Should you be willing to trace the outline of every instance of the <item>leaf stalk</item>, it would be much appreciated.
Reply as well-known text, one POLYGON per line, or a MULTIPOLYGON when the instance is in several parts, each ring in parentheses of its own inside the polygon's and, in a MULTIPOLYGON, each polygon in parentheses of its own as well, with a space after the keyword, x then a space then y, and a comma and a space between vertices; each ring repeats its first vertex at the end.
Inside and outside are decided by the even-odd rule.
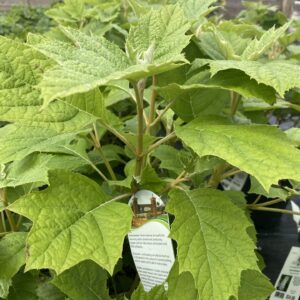
POLYGON ((132 83, 135 93, 136 100, 137 116, 137 144, 135 154, 136 152, 136 161, 135 176, 138 177, 141 175, 142 170, 144 161, 143 150, 144 125, 144 116, 143 118, 144 111, 143 100, 143 96, 145 85, 145 80, 141 80, 138 82, 134 82, 132 83))

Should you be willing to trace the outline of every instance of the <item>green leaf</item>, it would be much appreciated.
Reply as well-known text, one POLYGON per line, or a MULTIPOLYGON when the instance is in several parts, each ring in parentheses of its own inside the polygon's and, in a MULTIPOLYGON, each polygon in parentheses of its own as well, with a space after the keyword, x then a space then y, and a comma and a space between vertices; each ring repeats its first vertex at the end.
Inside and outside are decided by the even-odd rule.
POLYGON ((89 114, 93 116, 95 116, 102 119, 106 119, 106 111, 104 105, 104 99, 102 94, 98 88, 92 90, 85 93, 80 93, 72 95, 68 97, 64 98, 64 101, 75 107, 81 111, 87 112, 89 114))
POLYGON ((177 5, 169 5, 157 10, 152 10, 141 18, 136 26, 131 27, 126 43, 127 50, 131 58, 135 64, 153 64, 157 65, 180 61, 185 61, 184 55, 180 53, 188 44, 190 37, 185 34, 190 27, 190 26, 181 8, 177 5))
POLYGON ((300 180, 300 153, 288 140, 285 134, 275 127, 263 125, 246 125, 232 124, 226 118, 211 117, 207 118, 199 118, 184 126, 175 128, 177 135, 185 144, 193 149, 200 157, 208 155, 216 156, 221 158, 256 178, 267 192, 271 186, 278 183, 278 180, 289 178, 296 180, 300 180))
POLYGON ((147 6, 143 3, 141 3, 137 0, 127 0, 129 5, 130 5, 132 9, 136 16, 140 17, 148 12, 149 7, 147 6))
MULTIPOLYGON (((0 85, 0 120, 8 122, 15 122, 33 126, 52 128, 58 131, 64 131, 85 126, 91 122, 90 116, 78 110, 63 102, 59 101, 54 103, 46 109, 41 112, 42 100, 39 90, 35 87, 40 81, 43 73, 53 65, 53 62, 35 50, 21 43, 6 38, 0 37, 1 42, 0 51, 0 60, 2 67, 0 71, 0 75, 2 79, 0 85)), ((91 98, 89 94, 85 95, 80 95, 82 99, 91 98)))
MULTIPOLYGON (((37 51, 27 46, 12 40, 1 38, 1 42, 0 53, 2 54, 0 59, 3 66, 0 72, 0 75, 3 80, 0 85, 0 120, 15 123, 0 129, 1 133, 1 152, 0 159, 1 163, 5 163, 15 159, 21 159, 32 152, 39 151, 51 151, 51 145, 63 144, 74 138, 76 134, 81 132, 96 119, 64 102, 60 101, 56 101, 47 107, 47 109, 41 111, 42 101, 40 94, 36 87, 41 78, 43 72, 53 64, 52 62, 37 51)), ((4 184, 7 185, 13 185, 22 184, 17 182, 16 176, 25 166, 29 167, 28 159, 24 161, 15 163, 11 168, 13 170, 8 179, 4 184)), ((27 170, 26 176, 39 173, 37 166, 33 161, 33 170, 27 170)), ((79 95, 83 101, 90 98, 89 94, 79 95)), ((41 177, 45 180, 45 170, 41 172, 41 177)), ((27 178, 23 177, 20 182, 27 178)), ((40 168, 43 169, 43 163, 40 168)))
POLYGON ((175 149, 175 148, 168 145, 162 145, 157 148, 154 151, 151 155, 155 157, 161 161, 160 166, 160 168, 168 170, 173 171, 178 174, 179 173, 180 173, 187 168, 186 167, 187 162, 194 160, 192 156, 189 152, 182 150, 175 149))
POLYGON ((246 270, 242 272, 241 279, 241 286, 238 293, 238 297, 235 299, 252 300, 264 300, 268 298, 274 290, 274 288, 269 279, 264 275, 261 272, 253 270, 246 270))
POLYGON ((85 8, 84 1, 78 0, 65 0, 63 4, 55 6, 55 7, 48 9, 46 13, 49 17, 53 18, 56 22, 60 23, 64 22, 65 23, 69 22, 70 24, 78 22, 84 18, 86 14, 85 8))
POLYGON ((36 292, 38 281, 38 280, 35 275, 28 272, 24 274, 23 272, 19 272, 13 279, 12 283, 7 300, 39 300, 37 296, 36 292))
POLYGON ((51 127, 57 130, 67 130, 67 128, 77 127, 83 124, 88 124, 90 121, 88 115, 78 111, 65 103, 58 101, 45 110, 41 111, 42 101, 39 90, 36 87, 40 80, 43 73, 53 65, 52 62, 37 51, 27 46, 12 40, 1 38, 1 46, 0 53, 2 53, 1 60, 3 67, 0 72, 3 79, 0 86, 0 120, 5 121, 23 123, 33 126, 47 127, 51 127), (10 99, 9 103, 6 99, 10 99))
MULTIPOLYGON (((190 121, 200 116, 209 115, 222 115, 226 107, 230 102, 230 96, 229 92, 221 90, 215 89, 193 89, 188 90, 183 90, 183 92, 178 93, 172 108, 176 114, 185 121, 190 121)), ((173 84, 172 86, 174 91, 180 91, 173 84)))
POLYGON ((55 99, 89 91, 98 86, 105 85, 112 81, 123 79, 135 80, 146 77, 153 74, 157 74, 177 67, 179 62, 186 62, 180 52, 188 43, 189 37, 184 34, 187 30, 189 26, 180 9, 176 6, 168 6, 156 11, 152 11, 146 16, 141 18, 137 26, 130 31, 127 46, 132 51, 138 55, 137 60, 132 63, 121 49, 116 45, 101 37, 87 35, 79 31, 69 28, 61 28, 72 42, 72 44, 61 41, 49 39, 39 36, 29 35, 29 43, 36 49, 57 62, 57 65, 45 73, 42 82, 38 85, 41 89, 44 100, 44 106, 46 106, 55 99), (153 54, 153 60, 142 62, 140 55, 149 57, 149 51, 153 54), (161 18, 166 18, 162 23, 161 18), (144 34, 149 31, 149 36, 144 34), (169 24, 166 29, 165 24, 169 24), (173 40, 175 35, 177 40, 173 40), (155 48, 149 49, 150 46, 155 48))
MULTIPOLYGON (((193 109, 195 111, 197 107, 206 103, 205 98, 200 93, 204 94, 206 92, 209 96, 209 93, 216 93, 217 89, 233 91, 247 98, 259 98, 264 100, 269 103, 274 103, 276 99, 275 94, 275 90, 271 87, 258 83, 243 72, 235 70, 227 70, 218 73, 210 78, 209 72, 201 72, 193 76, 190 76, 187 81, 183 82, 182 84, 172 83, 164 87, 158 88, 158 90, 163 96, 167 96, 168 99, 175 99, 175 106, 180 104, 182 102, 188 102, 187 99, 190 99, 190 105, 193 109)), ((216 106, 217 102, 216 100, 213 106, 216 106)), ((220 102, 222 100, 216 99, 220 102)))
POLYGON ((39 105, 40 101, 39 96, 39 91, 33 87, 39 82, 39 81, 44 71, 52 65, 51 61, 35 50, 14 40, 13 40, 0 36, 0 62, 1 66, 0 73, 1 80, 0 85, 0 118, 10 118, 5 116, 7 114, 11 116, 19 113, 20 108, 18 108, 16 112, 14 106, 23 106, 23 113, 26 111, 28 106, 34 106, 39 105))
POLYGON ((285 133, 290 141, 291 141, 298 147, 300 147, 300 128, 291 128, 287 130, 286 129, 285 133))
POLYGON ((4 279, 0 279, 0 297, 1 297, 0 299, 5 298, 8 296, 9 290, 11 284, 11 280, 4 279))
MULTIPOLYGON (((0 71, 2 80, 0 86, 0 120, 10 122, 16 122, 32 126, 36 126, 50 128, 60 131, 73 129, 85 126, 91 122, 90 116, 82 112, 61 101, 57 101, 41 112, 42 100, 39 90, 35 86, 40 82, 43 72, 51 67, 53 63, 37 51, 27 46, 12 40, 1 38, 1 44, 0 53, 2 54, 0 59, 3 66, 0 71)), ((90 95, 79 95, 83 98, 90 95)))
POLYGON ((61 101, 57 101, 41 112, 42 100, 39 92, 35 87, 41 75, 43 64, 46 64, 45 61, 38 52, 29 48, 25 48, 20 44, 15 45, 16 42, 8 40, 4 44, 10 45, 7 49, 8 52, 13 46, 19 49, 18 65, 21 67, 13 69, 8 67, 16 63, 13 57, 8 57, 4 63, 8 66, 0 71, 1 77, 9 77, 9 83, 6 79, 0 86, 0 120, 10 122, 20 123, 32 126, 36 126, 48 128, 52 128, 59 131, 69 130, 85 126, 91 122, 90 116, 82 112, 61 101), (9 103, 6 99, 10 99, 9 103), (28 51, 31 56, 28 56, 28 51))
POLYGON ((92 37, 74 29, 68 28, 63 28, 63 32, 74 42, 72 44, 61 41, 49 39, 39 36, 29 35, 29 41, 35 48, 56 61, 58 65, 46 73, 43 80, 40 85, 45 103, 45 106, 50 102, 56 98, 64 97, 75 94, 89 91, 100 85, 104 85, 111 80, 118 79, 124 75, 122 72, 130 66, 127 58, 124 53, 118 47, 102 37, 92 37))
POLYGON ((278 109, 286 109, 290 107, 291 103, 287 101, 285 101, 278 99, 277 100, 273 105, 271 105, 259 99, 255 98, 251 98, 245 99, 244 97, 243 102, 243 109, 246 113, 247 112, 266 111, 278 109))
POLYGON ((247 37, 253 38, 254 37, 258 37, 262 36, 264 32, 263 28, 258 25, 254 24, 240 23, 235 22, 234 18, 233 20, 225 20, 218 24, 218 27, 221 31, 226 32, 230 32, 238 34, 239 36, 244 38, 247 37))
POLYGON ((184 272, 179 275, 179 265, 176 260, 167 279, 168 287, 167 292, 164 285, 155 286, 151 291, 147 292, 144 291, 142 284, 140 284, 133 294, 131 300, 150 300, 154 299, 159 300, 164 300, 166 299, 171 300, 184 299, 189 300, 193 300, 198 299, 198 292, 195 288, 194 280, 190 272, 184 272))
POLYGON ((65 300, 66 298, 66 296, 57 288, 52 284, 48 282, 44 282, 44 283, 39 284, 36 292, 39 300, 65 300))
POLYGON ((8 290, 11 283, 11 280, 13 277, 25 263, 25 240, 28 233, 22 232, 17 232, 13 233, 10 233, 0 240, 0 298, 6 298, 8 294, 8 290))
POLYGON ((79 264, 64 272, 52 280, 52 283, 71 299, 76 300, 106 300, 110 299, 106 284, 107 278, 107 272, 100 267, 93 261, 84 261, 79 264))
POLYGON ((74 139, 77 133, 84 132, 84 130, 79 130, 76 132, 59 133, 51 128, 43 128, 27 126, 20 126, 13 124, 0 128, 0 163, 6 163, 15 160, 20 160, 26 156, 36 151, 41 152, 51 152, 51 147, 57 147, 56 152, 60 147, 63 153, 63 146, 69 143, 74 139))
POLYGON ((213 27, 210 31, 201 33, 200 38, 199 44, 201 48, 207 55, 213 59, 220 60, 225 59, 238 59, 245 49, 251 40, 248 38, 243 37, 238 34, 234 32, 229 32, 217 29, 213 27))
POLYGON ((268 198, 279 198, 283 200, 285 200, 290 196, 289 192, 279 187, 271 187, 268 193, 254 177, 250 176, 251 184, 250 188, 249 193, 253 193, 258 195, 262 195, 268 198))
POLYGON ((189 74, 185 74, 189 71, 186 65, 171 72, 167 72, 158 76, 158 83, 159 87, 157 89, 160 95, 167 101, 173 101, 171 108, 181 118, 186 121, 189 121, 201 115, 210 114, 221 114, 224 109, 230 102, 229 92, 220 89, 212 88, 206 86, 202 88, 198 87, 194 88, 187 85, 194 84, 186 81, 190 78, 189 74), (185 90, 185 83, 187 87, 185 90))
POLYGON ((111 273, 121 254, 124 237, 131 228, 132 212, 127 205, 108 201, 108 197, 96 183, 84 176, 64 171, 49 172, 50 187, 41 192, 37 192, 27 195, 13 203, 8 209, 25 216, 32 220, 34 224, 30 232, 27 240, 29 255, 26 262, 26 270, 47 268, 54 269, 58 274, 86 259, 91 259, 111 273))
POLYGON ((277 29, 274 27, 264 33, 258 41, 256 38, 250 42, 247 47, 244 51, 241 57, 244 60, 256 60, 260 57, 282 36, 291 24, 291 22, 289 22, 277 29))
POLYGON ((165 186, 166 184, 158 175, 152 167, 151 165, 147 164, 142 171, 142 172, 139 184, 140 185, 140 189, 149 190, 154 191, 152 192, 160 193, 165 186))
POLYGON ((200 1, 196 0, 181 0, 177 2, 180 6, 184 10, 185 14, 189 20, 196 21, 200 18, 207 15, 208 14, 217 8, 216 6, 211 6, 212 4, 217 2, 217 0, 204 0, 200 1))
POLYGON ((269 61, 265 62, 255 61, 245 61, 223 60, 214 61, 210 60, 198 60, 198 63, 203 64, 203 62, 209 64, 212 75, 224 70, 233 69, 241 70, 253 79, 255 79, 258 83, 273 87, 277 91, 281 97, 284 97, 285 92, 291 89, 296 87, 300 88, 300 80, 298 75, 300 71, 300 66, 298 65, 283 61, 269 61))
POLYGON ((88 126, 96 120, 96 117, 92 117, 88 114, 84 112, 79 111, 70 105, 61 101, 55 101, 45 109, 41 111, 41 105, 34 108, 28 106, 25 112, 22 108, 15 106, 15 112, 12 116, 10 113, 5 113, 3 120, 16 123, 17 124, 35 127, 42 128, 52 129, 58 132, 70 132, 78 130, 84 128, 88 126))
POLYGON ((118 15, 118 9, 120 4, 115 1, 101 1, 79 0, 66 0, 62 3, 59 3, 52 7, 46 11, 46 15, 55 20, 58 24, 67 25, 73 27, 79 28, 84 31, 98 35, 101 35, 102 32, 101 27, 105 26, 104 24, 108 22, 113 21, 118 15))
POLYGON ((194 300, 198 299, 198 292, 195 288, 195 285, 194 280, 191 273, 187 272, 183 272, 179 274, 179 266, 178 261, 175 261, 168 278, 168 300, 174 300, 181 299, 190 300, 194 300))
MULTIPOLYGON (((0 188, 9 187, 14 187, 26 184, 32 183, 36 183, 40 185, 48 184, 48 171, 55 169, 74 170, 78 170, 83 167, 90 165, 90 161, 88 156, 84 159, 72 155, 60 154, 34 153, 25 157, 21 160, 14 161, 7 167, 5 171, 5 175, 0 178, 0 188)), ((62 146, 62 150, 66 150, 68 152, 68 146, 62 146)), ((110 155, 114 154, 111 151, 110 155)), ((106 149, 105 145, 103 148, 106 149)))
POLYGON ((35 153, 26 157, 22 160, 18 161, 14 161, 8 168, 5 178, 0 179, 0 188, 9 187, 14 187, 25 184, 29 183, 38 182, 42 184, 48 184, 48 169, 47 165, 53 156, 49 155, 40 155, 35 153))
POLYGON ((136 290, 133 293, 131 297, 131 300, 167 300, 167 293, 165 290, 163 285, 157 286, 156 286, 149 291, 150 292, 145 292, 141 283, 136 290))
POLYGON ((171 227, 171 232, 170 236, 178 242, 178 249, 179 273, 185 272, 189 272, 193 275, 199 294, 199 299, 206 300, 214 299, 219 300, 227 299, 231 296, 237 296, 240 282, 241 272, 246 269, 252 269, 257 270, 256 256, 254 250, 256 246, 246 231, 251 225, 248 219, 240 208, 233 204, 230 199, 221 191, 210 189, 196 189, 198 190, 186 191, 173 190, 169 193, 170 199, 167 205, 167 211, 175 216, 175 220, 171 227))

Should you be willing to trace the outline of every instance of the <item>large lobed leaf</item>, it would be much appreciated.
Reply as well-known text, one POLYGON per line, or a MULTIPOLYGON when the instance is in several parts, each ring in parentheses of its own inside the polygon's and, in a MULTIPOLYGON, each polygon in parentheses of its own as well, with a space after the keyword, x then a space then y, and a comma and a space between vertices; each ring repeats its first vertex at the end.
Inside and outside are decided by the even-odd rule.
POLYGON ((106 286, 107 284, 107 272, 100 267, 93 261, 84 261, 79 264, 64 272, 52 280, 52 283, 62 291, 69 297, 74 300, 106 300, 110 299, 108 291, 106 286))
MULTIPOLYGON (((38 286, 38 279, 35 273, 33 272, 29 272, 25 273, 21 271, 15 275, 12 281, 12 286, 10 287, 9 294, 7 298, 7 300, 43 300, 37 297, 36 291, 38 286)), ((62 300, 60 299, 52 299, 55 300, 62 300)), ((53 300, 48 298, 47 300, 53 300)))
POLYGON ((300 153, 288 139, 285 134, 275 127, 264 125, 245 125, 233 124, 224 118, 213 117, 205 118, 204 117, 195 120, 186 125, 176 129, 177 136, 188 146, 192 148, 199 156, 213 155, 223 159, 242 170, 254 176, 261 184, 267 192, 272 184, 277 184, 279 179, 300 179, 300 153))
POLYGON ((289 22, 277 29, 274 27, 264 33, 258 41, 256 38, 251 41, 247 46, 243 53, 242 52, 241 58, 247 60, 256 60, 270 48, 285 32, 288 28, 290 26, 291 22, 289 22))
MULTIPOLYGON (((2 80, 0 84, 0 120, 14 123, 16 124, 6 126, 0 129, 0 163, 6 163, 16 159, 20 159, 36 151, 51 151, 51 147, 64 144, 70 141, 79 133, 84 131, 95 119, 91 115, 81 111, 66 103, 67 102, 57 101, 48 106, 45 110, 41 111, 42 99, 39 92, 35 87, 39 82, 44 71, 48 68, 53 65, 53 62, 35 50, 16 41, 1 37, 0 53, 2 54, 0 59, 1 65, 0 73, 2 80)), ((91 102, 92 99, 95 102, 98 98, 95 91, 90 92, 80 96, 81 101, 91 102)), ((72 106, 76 99, 71 98, 68 101, 72 106)))
POLYGON ((131 300, 167 300, 167 293, 165 290, 163 285, 156 286, 149 291, 150 292, 145 292, 142 285, 141 283, 132 295, 131 300))
POLYGON ((139 21, 137 25, 131 28, 126 42, 126 47, 134 63, 141 62, 145 64, 163 64, 167 62, 185 61, 184 57, 181 53, 182 49, 188 44, 190 37, 184 34, 190 26, 182 10, 177 6, 173 6, 169 5, 159 10, 154 10, 142 17, 139 21))
POLYGON ((29 253, 26 264, 26 270, 47 268, 54 269, 58 274, 82 261, 89 258, 112 273, 115 265, 121 254, 124 237, 130 229, 132 214, 131 210, 127 205, 108 201, 108 197, 96 183, 84 176, 64 171, 54 171, 49 174, 50 187, 43 191, 30 194, 14 202, 8 209, 25 216, 33 221, 33 226, 28 236, 27 243, 29 253))
POLYGON ((0 128, 0 163, 3 164, 10 162, 14 160, 19 160, 34 152, 52 152, 50 151, 57 152, 63 151, 63 146, 71 142, 75 138, 76 134, 84 131, 82 130, 78 130, 74 132, 59 133, 52 129, 42 128, 30 126, 20 126, 13 124, 0 128))
POLYGON ((197 299, 199 295, 197 290, 195 287, 195 283, 191 273, 187 272, 179 272, 179 265, 177 260, 176 260, 170 272, 168 279, 168 300, 176 300, 178 299, 193 300, 197 299))
POLYGON ((173 108, 178 115, 185 120, 194 118, 201 113, 208 111, 210 106, 215 108, 211 110, 213 114, 221 113, 222 110, 217 109, 221 106, 225 99, 225 104, 229 105, 229 91, 233 91, 241 95, 246 98, 258 98, 270 103, 274 103, 276 99, 276 91, 271 87, 263 84, 259 84, 253 79, 239 70, 227 70, 219 72, 212 77, 210 73, 206 70, 196 70, 197 63, 189 70, 186 68, 180 68, 174 71, 163 74, 159 76, 158 85, 159 83, 158 91, 165 99, 174 101, 173 108))
POLYGON ((270 49, 273 44, 277 42, 279 38, 283 35, 291 23, 287 23, 278 29, 272 28, 261 35, 261 31, 252 25, 244 24, 235 24, 230 21, 220 23, 217 27, 211 25, 201 34, 199 44, 202 49, 208 56, 216 60, 257 60, 270 49), (256 36, 251 40, 252 35, 256 36), (258 40, 257 36, 260 36, 258 40))
POLYGON ((185 35, 189 25, 181 9, 177 6, 166 6, 159 10, 152 10, 141 18, 136 27, 131 28, 128 38, 127 44, 130 60, 127 56, 118 46, 102 37, 93 36, 92 37, 81 32, 70 28, 61 28, 72 42, 70 43, 49 39, 39 36, 29 35, 29 41, 33 47, 58 63, 57 65, 45 73, 43 80, 39 85, 41 89, 44 100, 45 106, 52 101, 57 98, 65 97, 70 95, 89 91, 98 86, 105 85, 112 81, 121 79, 136 80, 174 68, 186 61, 181 53, 182 49, 188 44, 190 37, 185 35))
POLYGON ((181 299, 190 300, 194 300, 198 299, 198 292, 195 288, 194 280, 190 272, 183 272, 179 274, 179 268, 178 261, 175 262, 171 270, 167 280, 167 284, 156 286, 148 292, 144 291, 142 284, 139 285, 132 295, 131 300, 174 300, 181 299))
POLYGON ((0 114, 1 118, 8 113, 12 115, 19 113, 14 110, 14 106, 23 107, 23 113, 26 111, 27 107, 32 107, 39 106, 41 100, 39 96, 39 91, 33 87, 39 82, 39 81, 44 71, 52 65, 51 61, 38 52, 25 45, 13 40, 4 37, 0 37, 0 74, 1 78, 0 87, 0 114))
POLYGON ((185 13, 189 20, 194 21, 198 21, 200 18, 205 16, 217 8, 217 6, 213 6, 211 5, 217 2, 217 0, 201 0, 203 1, 195 0, 179 0, 177 3, 182 7, 185 13))
MULTIPOLYGON (((45 110, 41 111, 43 101, 36 86, 40 82, 43 73, 53 65, 53 62, 37 51, 24 44, 0 36, 0 62, 1 66, 0 73, 1 78, 0 87, 0 120, 10 122, 20 123, 32 126, 51 128, 60 131, 65 131, 84 126, 92 122, 90 116, 61 101, 55 102, 45 110)), ((91 91, 89 94, 81 95, 82 101, 86 99, 89 101, 92 95, 95 103, 98 98, 91 91)), ((66 99, 70 101, 74 99, 66 99)))
POLYGON ((255 245, 253 241, 248 235, 247 230, 251 225, 249 220, 240 208, 233 204, 230 198, 223 192, 211 189, 199 189, 191 191, 185 191, 173 190, 170 194, 170 200, 167 206, 167 211, 175 216, 175 220, 172 225, 170 236, 178 242, 178 251, 179 273, 187 271, 193 275, 200 300, 222 300, 227 299, 231 296, 237 296, 240 283, 241 272, 246 269, 251 269, 258 270, 255 252, 254 254, 255 245))
MULTIPOLYGON (((37 153, 33 153, 27 156, 20 160, 16 160, 9 164, 4 170, 2 175, 0 178, 0 188, 10 187, 14 187, 31 183, 35 183, 40 186, 50 183, 48 181, 48 171, 52 169, 75 170, 77 171, 90 164, 90 159, 88 155, 85 157, 75 156, 67 154, 59 154, 37 153)), ((61 148, 64 149, 68 152, 69 147, 67 146, 61 148)), ((50 150, 48 146, 46 151, 50 150)))
POLYGON ((0 240, 0 298, 6 298, 8 294, 9 288, 11 284, 11 280, 15 274, 19 271, 20 267, 25 264, 25 240, 28 233, 22 232, 16 232, 14 233, 7 234, 4 238, 0 240))
POLYGON ((255 270, 246 270, 242 272, 241 279, 241 284, 238 295, 237 300, 241 299, 244 300, 263 300, 268 299, 268 296, 270 296, 274 290, 274 288, 269 279, 264 275, 260 272, 255 270))
POLYGON ((284 97, 285 92, 293 88, 300 88, 300 79, 298 75, 300 72, 300 66, 298 65, 283 61, 270 61, 266 62, 254 61, 246 61, 224 60, 219 60, 215 61, 211 60, 200 60, 202 59, 196 61, 202 65, 206 63, 210 65, 212 76, 221 71, 232 69, 240 70, 247 74, 250 78, 255 79, 258 83, 273 87, 278 93, 282 97, 284 97))

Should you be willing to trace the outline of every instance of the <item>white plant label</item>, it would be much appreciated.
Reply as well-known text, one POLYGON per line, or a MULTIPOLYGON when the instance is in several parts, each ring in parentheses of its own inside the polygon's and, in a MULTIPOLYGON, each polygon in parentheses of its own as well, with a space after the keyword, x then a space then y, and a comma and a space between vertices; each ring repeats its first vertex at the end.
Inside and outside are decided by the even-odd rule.
POLYGON ((230 190, 241 191, 245 184, 248 176, 248 174, 243 172, 241 172, 229 178, 227 178, 221 181, 221 184, 224 190, 230 190))
POLYGON ((287 300, 300 300, 300 247, 292 247, 278 278, 275 285, 276 291, 271 295, 270 300, 278 300, 282 299, 287 300))
POLYGON ((150 291, 155 285, 159 285, 165 282, 174 263, 175 259, 174 252, 171 239, 169 238, 170 228, 168 215, 164 210, 164 204, 160 197, 148 190, 141 190, 134 194, 130 199, 129 204, 133 209, 134 215, 131 232, 128 235, 131 251, 134 261, 137 270, 145 291, 150 291))

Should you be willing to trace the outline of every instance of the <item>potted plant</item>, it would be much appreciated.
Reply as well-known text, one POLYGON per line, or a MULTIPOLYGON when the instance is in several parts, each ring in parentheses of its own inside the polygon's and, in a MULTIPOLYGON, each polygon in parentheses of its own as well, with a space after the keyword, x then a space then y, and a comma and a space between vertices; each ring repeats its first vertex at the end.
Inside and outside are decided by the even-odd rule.
POLYGON ((298 61, 291 54, 289 47, 296 37, 287 30, 296 26, 291 22, 268 30, 238 20, 224 21, 219 18, 213 1, 179 1, 170 5, 158 1, 151 4, 137 1, 79 1, 66 0, 47 13, 60 25, 44 35, 29 34, 25 44, 2 36, 0 46, 0 121, 5 122, 0 131, 1 196, 0 251, 0 298, 31 297, 35 299, 65 299, 129 299, 266 299, 273 291, 272 283, 262 274, 256 251, 255 229, 249 215, 250 211, 269 211, 283 213, 300 213, 271 207, 296 193, 293 187, 300 179, 299 129, 285 132, 267 123, 266 113, 275 109, 299 109, 298 105, 286 98, 286 92, 298 93, 300 86, 298 61), (170 237, 173 241, 176 260, 165 282, 145 293, 134 265, 127 237, 131 230, 133 212, 127 202, 139 190, 149 190, 161 198, 170 217, 170 237), (218 187, 223 180, 241 172, 251 175, 252 192, 273 199, 262 203, 259 196, 247 204, 243 191, 221 191, 218 187), (277 183, 283 179, 293 180, 290 188, 282 187, 277 183))

